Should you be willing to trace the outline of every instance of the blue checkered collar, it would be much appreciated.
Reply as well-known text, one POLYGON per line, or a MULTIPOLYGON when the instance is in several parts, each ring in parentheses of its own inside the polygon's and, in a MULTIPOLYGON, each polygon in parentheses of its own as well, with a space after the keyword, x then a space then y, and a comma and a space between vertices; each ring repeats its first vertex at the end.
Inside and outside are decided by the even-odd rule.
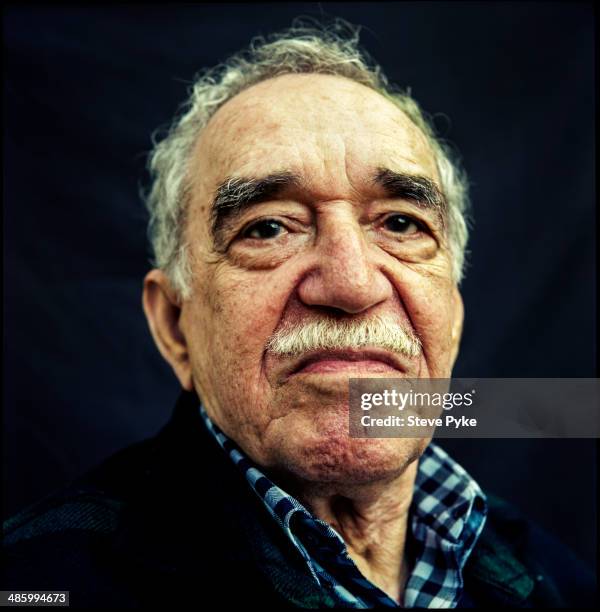
MULTIPOLYGON (((462 570, 483 528, 487 512, 486 498, 475 480, 440 447, 431 443, 420 458, 413 496, 410 518, 411 530, 407 544, 410 555, 410 574, 405 586, 402 607, 441 608, 455 608, 460 598, 463 587, 462 570)), ((204 408, 200 405, 200 413, 207 428, 234 463, 244 474, 251 487, 263 502, 266 509, 305 560, 308 570, 318 585, 326 590, 340 606, 353 608, 398 607, 392 599, 363 576, 349 556, 343 539, 329 524, 317 518, 297 500, 277 486, 211 421, 204 408)))

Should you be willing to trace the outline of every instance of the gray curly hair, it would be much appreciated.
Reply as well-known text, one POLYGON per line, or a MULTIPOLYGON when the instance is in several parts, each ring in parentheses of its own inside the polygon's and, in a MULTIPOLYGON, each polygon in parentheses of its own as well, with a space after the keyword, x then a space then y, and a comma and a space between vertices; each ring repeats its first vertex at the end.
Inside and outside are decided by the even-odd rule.
POLYGON ((154 256, 153 266, 163 270, 180 298, 184 300, 191 296, 191 268, 184 233, 189 192, 189 167, 192 150, 200 132, 220 106, 245 89, 257 83, 283 74, 298 73, 316 73, 342 76, 372 88, 398 106, 424 134, 433 152, 448 210, 447 237, 452 259, 453 278, 457 284, 462 280, 468 231, 468 181, 457 157, 446 142, 437 136, 432 123, 411 96, 410 89, 402 91, 392 86, 378 65, 358 46, 360 28, 339 19, 329 26, 295 21, 290 28, 267 37, 253 38, 248 48, 232 56, 224 62, 197 75, 189 92, 189 96, 159 142, 154 133, 152 139, 153 147, 148 160, 148 168, 151 178, 150 190, 143 196, 150 215, 148 233, 154 256))

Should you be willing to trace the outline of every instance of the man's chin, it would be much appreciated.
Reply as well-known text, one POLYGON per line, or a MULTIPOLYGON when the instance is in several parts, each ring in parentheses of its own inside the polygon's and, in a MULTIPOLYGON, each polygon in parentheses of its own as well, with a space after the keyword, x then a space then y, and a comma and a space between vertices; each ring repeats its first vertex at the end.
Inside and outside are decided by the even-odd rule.
POLYGON ((427 441, 415 438, 391 439, 351 438, 346 427, 345 431, 328 431, 320 435, 316 432, 310 436, 296 436, 278 448, 278 465, 297 479, 313 483, 335 483, 351 485, 370 484, 399 477, 412 462, 418 459, 427 445, 427 441))

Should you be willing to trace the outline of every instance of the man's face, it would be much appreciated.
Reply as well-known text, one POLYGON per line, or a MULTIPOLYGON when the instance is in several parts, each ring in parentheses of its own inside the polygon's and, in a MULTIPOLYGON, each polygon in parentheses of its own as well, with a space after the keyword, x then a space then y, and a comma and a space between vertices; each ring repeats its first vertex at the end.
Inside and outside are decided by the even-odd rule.
POLYGON ((402 194, 398 177, 405 175, 426 179, 440 187, 435 162, 424 136, 396 106, 372 90, 341 77, 321 75, 285 75, 258 84, 240 93, 217 111, 197 141, 190 171, 192 189, 186 228, 193 270, 193 296, 182 305, 180 327, 186 340, 193 383, 212 419, 261 466, 282 469, 306 480, 357 483, 396 476, 421 452, 428 441, 413 439, 351 439, 348 434, 348 377, 450 377, 462 321, 462 303, 451 277, 451 261, 445 237, 443 208, 424 204, 402 194), (421 340, 419 354, 413 357, 387 350, 320 352, 291 356, 272 354, 266 347, 274 332, 325 319, 353 323, 378 317, 390 320, 421 340), (246 201, 231 187, 265 180, 261 196, 246 201), (217 216, 212 206, 219 195, 217 216), (235 206, 227 199, 236 196, 235 206))

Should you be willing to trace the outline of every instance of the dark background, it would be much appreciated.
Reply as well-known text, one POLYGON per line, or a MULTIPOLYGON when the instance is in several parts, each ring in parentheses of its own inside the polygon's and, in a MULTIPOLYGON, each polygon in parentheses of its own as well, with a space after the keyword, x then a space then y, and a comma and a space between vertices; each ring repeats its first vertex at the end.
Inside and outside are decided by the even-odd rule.
MULTIPOLYGON (((295 15, 340 16, 364 26, 362 41, 392 79, 412 92, 461 152, 473 185, 475 224, 470 244, 471 262, 463 288, 466 310, 464 340, 454 375, 480 377, 587 377, 596 376, 594 132, 594 17, 590 3, 418 3, 208 4, 182 7, 6 8, 4 15, 4 196, 4 512, 7 516, 65 483, 121 447, 153 434, 168 418, 179 387, 176 379, 153 345, 141 308, 142 277, 149 267, 144 208, 137 194, 153 129, 170 121, 197 70, 213 65, 246 44, 252 36, 288 26, 295 15)), ((504 496, 576 550, 584 560, 596 562, 595 440, 452 440, 443 442, 486 489, 504 496)))

